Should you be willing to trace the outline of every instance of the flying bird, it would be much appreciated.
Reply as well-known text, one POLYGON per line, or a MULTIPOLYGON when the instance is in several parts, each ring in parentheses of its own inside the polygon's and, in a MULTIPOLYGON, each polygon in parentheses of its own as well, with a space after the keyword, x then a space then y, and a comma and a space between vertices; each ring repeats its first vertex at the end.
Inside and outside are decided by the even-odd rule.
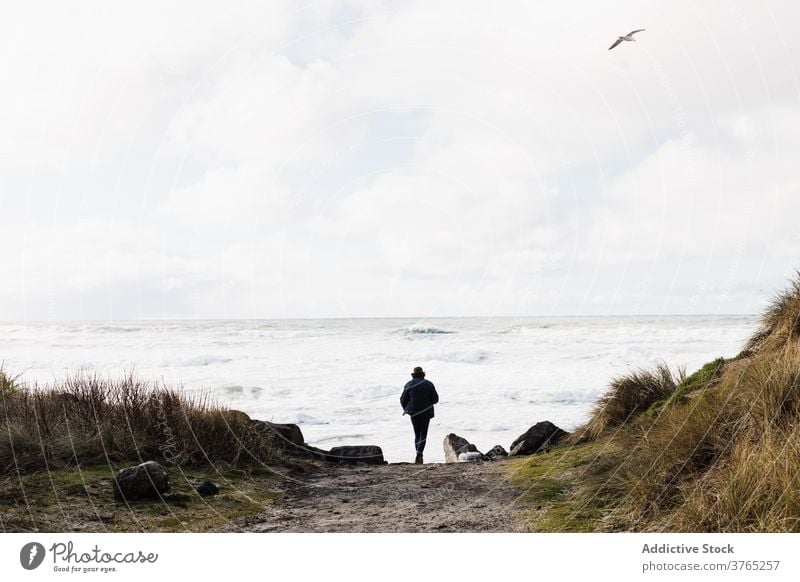
POLYGON ((624 36, 619 36, 617 40, 610 46, 608 50, 610 50, 614 48, 624 41, 631 41, 635 42, 634 34, 644 31, 646 29, 636 29, 624 36))

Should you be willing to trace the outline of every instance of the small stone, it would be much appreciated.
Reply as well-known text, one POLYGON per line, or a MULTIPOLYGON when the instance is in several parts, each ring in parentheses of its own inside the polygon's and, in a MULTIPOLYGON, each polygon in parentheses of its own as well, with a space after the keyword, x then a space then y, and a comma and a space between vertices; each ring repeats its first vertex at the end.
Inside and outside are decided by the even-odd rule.
POLYGON ((484 460, 491 461, 497 460, 498 459, 509 455, 501 445, 496 445, 484 455, 484 460))
POLYGON ((202 496, 214 496, 219 494, 219 487, 211 481, 205 481, 196 487, 196 491, 202 496))
POLYGON ((115 498, 122 500, 130 500, 154 498, 160 498, 162 494, 168 490, 170 486, 168 472, 163 466, 153 461, 149 461, 139 465, 120 470, 112 482, 115 498))

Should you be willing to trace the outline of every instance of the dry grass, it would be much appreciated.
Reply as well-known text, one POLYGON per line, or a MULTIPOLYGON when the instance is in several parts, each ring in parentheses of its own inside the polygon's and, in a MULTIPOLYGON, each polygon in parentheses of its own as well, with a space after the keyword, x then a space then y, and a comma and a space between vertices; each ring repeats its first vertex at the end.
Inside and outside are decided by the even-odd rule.
POLYGON ((0 364, 0 398, 11 395, 17 391, 14 379, 7 376, 7 375, 0 364))
POLYGON ((159 387, 131 376, 120 379, 106 379, 96 376, 78 375, 52 387, 38 388, 9 382, 5 375, 0 376, 0 473, 17 472, 23 473, 76 466, 152 460, 183 467, 216 467, 255 466, 275 459, 277 454, 272 438, 256 429, 245 415, 219 407, 205 397, 192 397, 181 391, 159 387))
POLYGON ((678 385, 684 379, 681 372, 676 379, 666 364, 660 363, 653 370, 639 369, 612 380, 606 393, 599 399, 587 424, 576 432, 580 439, 591 440, 598 437, 609 429, 626 425, 656 402, 664 400, 674 393, 678 385))
POLYGON ((750 354, 765 351, 779 350, 795 342, 800 336, 800 272, 797 272, 787 288, 777 293, 763 314, 761 325, 754 335, 747 341, 744 347, 744 354, 750 354))
POLYGON ((737 373, 727 374, 718 386, 705 392, 688 404, 666 408, 662 416, 649 425, 618 435, 617 441, 625 451, 615 475, 605 483, 625 498, 616 516, 627 528, 666 531, 797 531, 800 517, 800 422, 800 361, 794 353, 755 360, 737 373))
POLYGON ((735 360, 715 359, 690 376, 675 378, 663 363, 651 371, 641 370, 614 380, 608 392, 600 399, 588 424, 566 446, 591 440, 600 452, 584 470, 570 500, 570 510, 577 514, 582 507, 594 507, 602 518, 595 522, 596 529, 638 531, 800 532, 800 276, 774 300, 763 316, 762 325, 735 360))

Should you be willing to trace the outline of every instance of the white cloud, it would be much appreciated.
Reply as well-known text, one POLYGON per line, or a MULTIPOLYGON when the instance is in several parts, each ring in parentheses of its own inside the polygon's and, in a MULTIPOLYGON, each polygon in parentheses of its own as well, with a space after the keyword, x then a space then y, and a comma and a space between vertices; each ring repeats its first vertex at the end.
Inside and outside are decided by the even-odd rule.
MULTIPOLYGON (((687 273, 724 282, 725 310, 750 309, 752 301, 741 288, 762 281, 770 290, 795 267, 799 238, 792 223, 800 180, 794 162, 800 152, 796 36, 787 28, 797 15, 794 4, 655 2, 540 6, 525 1, 490 8, 483 2, 353 2, 297 4, 280 2, 198 3, 77 4, 20 5, 0 26, 0 49, 14 57, 0 63, 0 127, 0 190, 12 224, 5 230, 0 264, 24 275, 25 284, 3 288, 8 306, 39 305, 41 297, 54 298, 43 316, 74 317, 56 298, 108 288, 141 298, 133 305, 117 302, 128 316, 177 315, 214 316, 359 315, 634 310, 675 309, 697 293, 669 282, 687 273), (606 51, 612 37, 637 25, 647 29, 637 43, 606 51)), ((698 311, 721 304, 716 298, 694 306, 698 311)), ((15 306, 0 314, 13 319, 15 306)))

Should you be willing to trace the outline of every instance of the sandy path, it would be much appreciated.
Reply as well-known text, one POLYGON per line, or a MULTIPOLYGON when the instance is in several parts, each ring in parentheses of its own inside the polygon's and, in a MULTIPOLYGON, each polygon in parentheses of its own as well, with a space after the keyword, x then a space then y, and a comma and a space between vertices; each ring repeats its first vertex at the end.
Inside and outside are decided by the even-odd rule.
POLYGON ((419 466, 404 463, 379 466, 346 466, 324 465, 316 472, 285 481, 285 495, 265 512, 241 521, 231 530, 255 532, 501 532, 522 531, 519 513, 523 507, 517 500, 519 493, 503 476, 502 461, 490 463, 431 464, 419 466))

